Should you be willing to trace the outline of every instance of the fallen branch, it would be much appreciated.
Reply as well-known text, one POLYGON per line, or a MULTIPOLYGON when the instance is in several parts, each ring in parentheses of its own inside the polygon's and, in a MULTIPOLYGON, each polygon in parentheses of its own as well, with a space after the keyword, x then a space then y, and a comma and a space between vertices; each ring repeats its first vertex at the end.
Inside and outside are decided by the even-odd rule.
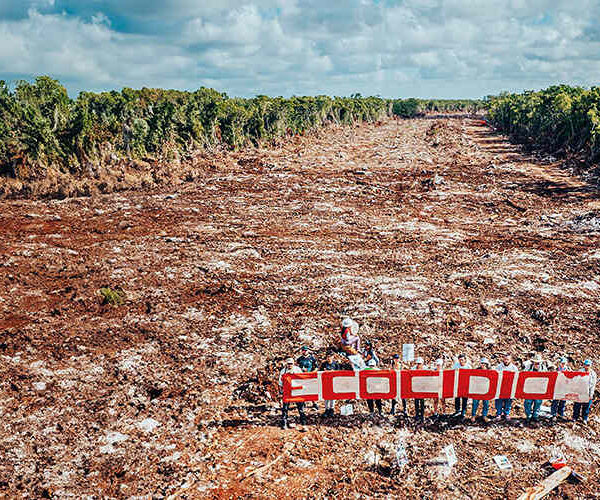
POLYGON ((282 459, 285 455, 289 453, 294 446, 293 442, 287 442, 284 446, 284 451, 277 457, 266 465, 259 467, 251 471, 244 476, 241 480, 242 481, 256 474, 260 474, 269 468, 282 459))
POLYGON ((544 497, 556 487, 567 479, 572 472, 572 468, 565 466, 552 474, 536 486, 528 489, 517 499, 520 500, 538 500, 544 497))
POLYGON ((505 198, 504 201, 506 204, 513 208, 522 213, 528 210, 527 209, 527 208, 522 207, 518 205, 517 205, 508 198, 505 198))

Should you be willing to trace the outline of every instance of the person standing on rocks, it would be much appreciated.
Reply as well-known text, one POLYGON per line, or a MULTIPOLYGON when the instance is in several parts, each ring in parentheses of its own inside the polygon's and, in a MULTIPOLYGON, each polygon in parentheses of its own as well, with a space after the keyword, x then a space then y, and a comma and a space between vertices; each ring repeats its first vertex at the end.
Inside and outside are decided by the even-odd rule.
MULTIPOLYGON (((485 422, 488 415, 489 409, 489 400, 472 399, 472 417, 475 421, 478 408, 480 403, 482 404, 482 412, 479 418, 480 421, 485 422)), ((485 370, 490 370, 490 362, 486 357, 482 357, 479 363, 478 369, 485 370)))
MULTIPOLYGON (((425 406, 425 400, 422 398, 414 398, 415 414, 415 419, 418 421, 423 422, 424 418, 425 406)), ((415 364, 413 370, 424 370, 424 359, 421 357, 419 357, 415 360, 415 364)))
MULTIPOLYGON (((455 411, 454 416, 464 418, 466 414, 467 410, 468 402, 468 398, 464 397, 456 397, 455 400, 455 411)), ((460 354, 457 361, 453 367, 454 370, 467 369, 471 369, 472 367, 470 363, 469 363, 465 354, 460 354)))
MULTIPOLYGON (((543 401, 540 399, 526 399, 524 402, 524 409, 528 422, 538 422, 539 418, 539 411, 541 407, 543 401)), ((544 371, 543 362, 542 358, 538 354, 532 361, 530 371, 544 371)))
MULTIPOLYGON (((400 355, 396 353, 392 357, 392 370, 399 371, 403 369, 403 363, 400 355)), ((396 407, 398 402, 395 397, 391 402, 391 409, 390 414, 395 416, 396 412, 396 407)), ((406 399, 401 399, 402 403, 402 412, 405 417, 407 414, 407 406, 406 399)))
MULTIPOLYGON (((279 379, 279 385, 281 390, 283 387, 283 375, 290 373, 293 374, 302 373, 302 369, 295 364, 293 358, 287 358, 284 367, 280 372, 279 379)), ((289 410, 291 403, 282 402, 282 413, 281 428, 285 429, 289 427, 288 416, 289 410)), ((296 403, 300 418, 300 424, 304 425, 306 421, 304 410, 305 403, 301 402, 296 403)))
MULTIPOLYGON (((510 420, 510 413, 512 406, 513 399, 509 398, 500 398, 495 400, 496 415, 496 419, 502 419, 510 420)), ((502 362, 496 367, 497 371, 518 371, 517 367, 513 364, 511 354, 504 354, 502 362)))
POLYGON ((589 414, 593 401, 597 379, 597 374, 592 368, 592 362, 590 359, 586 359, 583 364, 583 371, 589 375, 588 390, 589 388, 589 401, 585 403, 575 402, 573 409, 573 420, 578 421, 581 417, 584 424, 588 423, 589 414))
MULTIPOLYGON (((566 400, 552 400, 551 405, 551 418, 555 419, 557 415, 563 420, 565 416, 565 412, 566 400)), ((569 371, 568 360, 565 356, 560 358, 559 363, 557 369, 558 372, 569 371)))
POLYGON ((352 365, 354 370, 361 370, 366 368, 366 365, 361 355, 361 341, 358 333, 359 327, 357 323, 348 317, 343 319, 340 335, 340 345, 342 350, 352 365))
MULTIPOLYGON (((323 371, 333 371, 340 370, 340 365, 335 359, 333 352, 329 352, 327 356, 326 361, 321 365, 320 370, 323 371)), ((325 410, 322 417, 331 417, 334 415, 335 405, 335 400, 325 400, 325 410)))

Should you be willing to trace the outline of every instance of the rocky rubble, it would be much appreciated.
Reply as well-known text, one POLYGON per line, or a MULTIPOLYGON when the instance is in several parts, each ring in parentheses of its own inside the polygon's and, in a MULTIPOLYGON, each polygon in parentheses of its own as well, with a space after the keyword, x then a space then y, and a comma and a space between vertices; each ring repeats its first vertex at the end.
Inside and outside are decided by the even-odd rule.
POLYGON ((365 403, 353 402, 354 414, 325 421, 311 408, 307 427, 279 430, 277 374, 281 360, 307 344, 320 358, 335 339, 340 317, 351 314, 385 362, 408 341, 428 360, 464 352, 474 358, 483 352, 494 361, 504 350, 523 360, 537 351, 550 360, 563 351, 577 364, 585 357, 595 358, 600 322, 600 265, 594 221, 600 208, 593 188, 562 171, 558 162, 539 164, 474 119, 422 119, 326 130, 315 136, 297 137, 278 147, 230 152, 191 182, 175 188, 52 201, 1 201, 0 324, 0 451, 0 491, 8 497, 99 498, 313 497, 512 498, 547 475, 541 466, 558 449, 588 481, 577 485, 565 484, 554 497, 593 498, 600 476, 599 419, 595 409, 587 428, 567 422, 530 428, 521 423, 484 425, 449 420, 418 425, 399 417, 368 417, 365 403), (432 464, 449 443, 455 446, 458 462, 453 468, 432 464), (105 304, 98 291, 104 287, 124 290, 124 305, 105 304), (396 467, 394 454, 402 439, 409 463, 396 467), (507 455, 514 469, 501 472, 492 456, 507 455))

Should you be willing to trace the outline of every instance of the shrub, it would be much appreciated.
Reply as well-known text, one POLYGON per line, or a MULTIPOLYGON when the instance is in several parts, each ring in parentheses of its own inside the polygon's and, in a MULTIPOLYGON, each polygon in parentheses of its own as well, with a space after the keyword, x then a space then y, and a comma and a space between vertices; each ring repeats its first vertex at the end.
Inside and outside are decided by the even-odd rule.
POLYGON ((122 289, 113 289, 106 287, 99 289, 100 294, 103 298, 103 304, 111 305, 115 306, 119 306, 124 304, 125 295, 122 289))

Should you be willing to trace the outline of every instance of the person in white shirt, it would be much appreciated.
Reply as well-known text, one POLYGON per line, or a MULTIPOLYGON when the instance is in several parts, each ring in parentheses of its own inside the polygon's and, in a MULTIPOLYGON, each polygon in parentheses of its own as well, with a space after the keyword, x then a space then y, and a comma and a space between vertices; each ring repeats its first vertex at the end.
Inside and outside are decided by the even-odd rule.
MULTIPOLYGON (((473 398, 472 401, 472 417, 475 421, 475 419, 479 405, 482 404, 482 412, 479 418, 480 421, 485 423, 488 415, 489 409, 489 400, 481 400, 473 398)), ((490 362, 486 357, 482 357, 479 363, 478 369, 485 370, 490 370, 490 362)))
MULTIPOLYGON (((551 407, 551 418, 555 419, 558 413, 559 418, 564 418, 565 414, 564 415, 565 410, 566 402, 565 400, 552 400, 551 407)), ((561 372, 562 371, 569 371, 568 363, 568 359, 565 357, 561 357, 558 366, 557 371, 561 372)))
MULTIPOLYGON (((496 416, 497 419, 503 418, 510 421, 510 413, 512 406, 512 398, 500 398, 495 400, 496 416)), ((503 357, 503 361, 495 368, 499 371, 518 371, 517 367, 512 363, 512 358, 510 354, 505 354, 503 357)))
POLYGON ((597 382, 597 374, 592 368, 592 362, 590 359, 586 359, 583 364, 583 371, 589 374, 589 381, 588 385, 589 391, 589 401, 586 403, 582 403, 578 402, 574 403, 573 412, 573 420, 576 421, 581 417, 584 424, 588 423, 589 414, 593 401, 595 389, 597 382))
MULTIPOLYGON (((539 399, 524 399, 524 411, 526 415, 528 422, 538 422, 539 418, 539 413, 543 400, 539 399)), ((529 371, 546 371, 543 360, 539 354, 533 360, 532 359, 528 368, 529 371)))
MULTIPOLYGON (((455 400, 455 410, 454 417, 459 416, 462 418, 464 418, 466 414, 468 403, 468 398, 464 397, 456 397, 455 400)), ((471 369, 472 367, 470 363, 469 363, 465 354, 461 354, 458 356, 458 360, 453 366, 453 370, 464 369, 471 369)))
MULTIPOLYGON (((281 390, 283 387, 283 375, 289 373, 295 374, 298 373, 302 373, 302 369, 295 364, 293 358, 286 358, 286 364, 280 372, 279 379, 279 385, 281 390)), ((282 402, 282 413, 281 428, 285 429, 289 427, 288 418, 288 414, 291 403, 282 402)), ((300 418, 300 424, 304 425, 306 421, 304 410, 305 403, 301 402, 296 403, 300 418)))

